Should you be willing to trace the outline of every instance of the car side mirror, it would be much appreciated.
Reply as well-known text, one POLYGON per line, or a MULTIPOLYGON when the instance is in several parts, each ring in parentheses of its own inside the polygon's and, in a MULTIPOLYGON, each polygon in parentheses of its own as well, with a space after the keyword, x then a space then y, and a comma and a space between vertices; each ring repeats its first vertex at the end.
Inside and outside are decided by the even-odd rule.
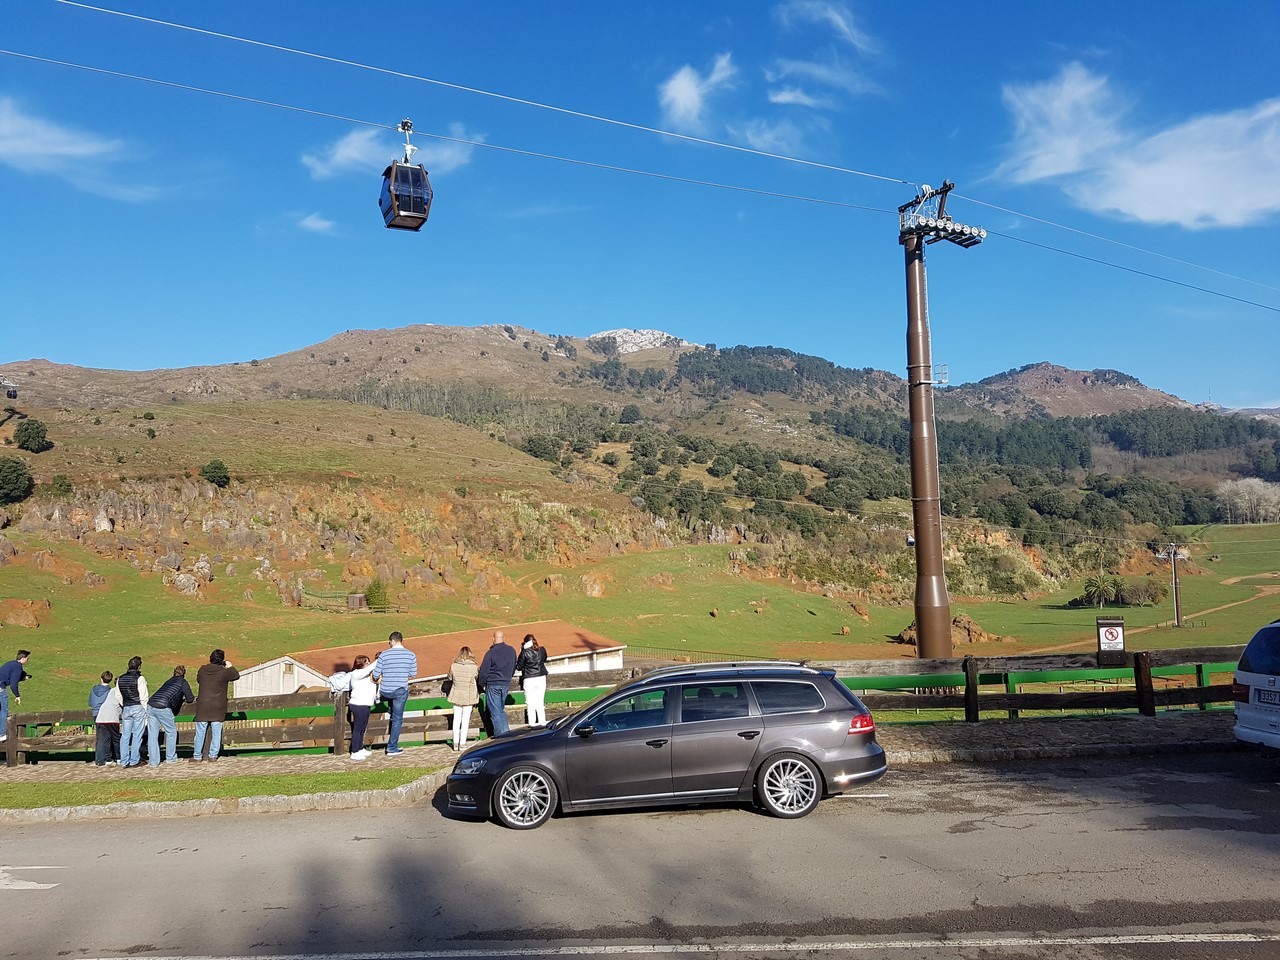
POLYGON ((584 738, 588 738, 596 732, 594 726, 586 724, 576 727, 574 731, 577 736, 584 738))

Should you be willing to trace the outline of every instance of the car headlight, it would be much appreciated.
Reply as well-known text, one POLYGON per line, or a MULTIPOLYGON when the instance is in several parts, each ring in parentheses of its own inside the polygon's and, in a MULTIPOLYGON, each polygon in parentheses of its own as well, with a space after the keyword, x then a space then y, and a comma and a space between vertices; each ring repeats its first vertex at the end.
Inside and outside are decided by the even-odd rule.
POLYGON ((486 766, 486 758, 482 757, 464 757, 459 760, 455 767, 455 773, 462 775, 473 775, 478 773, 486 766))

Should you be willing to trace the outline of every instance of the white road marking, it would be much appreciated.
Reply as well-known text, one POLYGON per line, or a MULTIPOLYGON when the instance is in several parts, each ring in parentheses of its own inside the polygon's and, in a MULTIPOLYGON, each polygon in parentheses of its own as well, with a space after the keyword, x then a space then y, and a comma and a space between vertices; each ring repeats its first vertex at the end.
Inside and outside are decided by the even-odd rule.
MULTIPOLYGON (((594 946, 563 946, 505 947, 497 943, 491 948, 446 949, 421 951, 262 955, 177 955, 147 958, 151 960, 465 960, 469 958, 613 956, 621 955, 728 954, 739 953, 752 954, 814 952, 852 952, 896 950, 931 951, 939 948, 960 949, 989 949, 1058 946, 1075 947, 1121 945, 1249 944, 1280 942, 1280 934, 1226 933, 1144 934, 1044 937, 939 938, 910 940, 806 941, 686 944, 621 944, 594 946)), ((122 960, 118 957, 101 957, 82 960, 122 960)))
POLYGON ((16 866, 0 865, 0 890, 35 889, 51 889, 59 885, 58 883, 41 884, 33 881, 23 880, 11 875, 11 871, 24 870, 48 870, 65 869, 60 866, 16 866))

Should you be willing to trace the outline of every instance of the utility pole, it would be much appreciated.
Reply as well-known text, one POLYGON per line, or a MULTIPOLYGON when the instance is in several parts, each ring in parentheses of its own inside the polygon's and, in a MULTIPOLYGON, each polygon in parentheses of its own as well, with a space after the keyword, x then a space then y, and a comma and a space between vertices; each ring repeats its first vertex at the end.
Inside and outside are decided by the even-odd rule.
POLYGON ((939 381, 934 379, 929 331, 924 246, 945 239, 967 248, 979 244, 986 235, 985 230, 955 223, 945 212, 946 197, 955 184, 947 180, 936 190, 924 185, 914 199, 900 208, 900 241, 905 254, 907 301, 907 376, 910 418, 910 454, 914 536, 917 568, 915 598, 918 658, 941 659, 953 657, 950 606, 943 559, 938 458, 932 387, 939 381))
POLYGON ((1180 595, 1178 573, 1178 559, 1180 546, 1175 543, 1169 543, 1164 551, 1157 554, 1158 559, 1171 559, 1172 583, 1172 590, 1174 603, 1175 623, 1176 628, 1182 628, 1182 620, 1180 606, 1180 595))

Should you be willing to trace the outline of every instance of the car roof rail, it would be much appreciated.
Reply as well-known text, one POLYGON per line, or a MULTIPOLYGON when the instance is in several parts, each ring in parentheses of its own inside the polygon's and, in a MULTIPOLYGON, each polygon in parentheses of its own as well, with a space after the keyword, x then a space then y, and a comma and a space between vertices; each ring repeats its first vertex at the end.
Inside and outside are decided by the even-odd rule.
POLYGON ((674 664, 655 668, 642 674, 640 680, 663 676, 734 670, 757 670, 776 669, 780 667, 796 668, 813 670, 808 659, 800 660, 725 661, 719 662, 674 664))

